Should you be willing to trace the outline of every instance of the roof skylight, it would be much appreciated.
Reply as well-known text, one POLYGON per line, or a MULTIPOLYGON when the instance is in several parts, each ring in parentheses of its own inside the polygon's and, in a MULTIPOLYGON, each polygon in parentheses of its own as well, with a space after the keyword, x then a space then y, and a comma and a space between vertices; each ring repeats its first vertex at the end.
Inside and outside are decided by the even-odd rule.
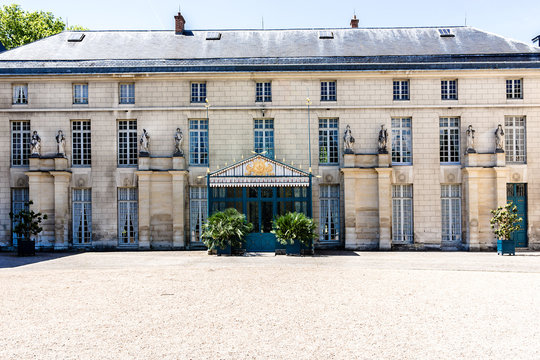
POLYGON ((81 32, 75 32, 70 34, 67 40, 69 42, 81 42, 85 36, 85 34, 81 32))
POLYGON ((442 37, 452 37, 456 36, 451 32, 451 29, 447 28, 440 28, 442 29, 438 29, 441 38, 442 37))
POLYGON ((333 39, 334 37, 333 32, 331 31, 326 30, 323 30, 319 31, 319 39, 333 39))
POLYGON ((221 38, 221 33, 219 32, 207 32, 206 35, 206 40, 220 40, 221 38))

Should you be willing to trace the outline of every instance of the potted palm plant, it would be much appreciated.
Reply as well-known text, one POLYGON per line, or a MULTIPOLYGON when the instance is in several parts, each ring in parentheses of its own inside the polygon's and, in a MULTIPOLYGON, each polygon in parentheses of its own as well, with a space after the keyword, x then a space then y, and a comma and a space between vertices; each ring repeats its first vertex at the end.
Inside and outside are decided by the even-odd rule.
POLYGON ((500 206, 496 209, 491 211, 493 216, 490 221, 494 233, 497 237, 497 253, 500 255, 508 254, 515 255, 515 240, 511 240, 511 236, 514 231, 520 230, 519 224, 522 220, 517 213, 517 207, 511 201, 504 206, 500 206))
POLYGON ((293 254, 312 254, 313 240, 315 237, 316 224, 313 220, 302 213, 295 212, 293 213, 290 212, 277 218, 273 222, 273 230, 271 231, 276 237, 277 241, 281 244, 286 246, 286 252, 288 255, 293 254))
POLYGON ((203 231, 202 236, 204 244, 211 250, 216 248, 218 255, 225 254, 230 255, 234 249, 240 249, 246 235, 252 231, 253 225, 247 222, 246 217, 233 208, 229 208, 223 211, 217 212, 210 216, 207 221, 203 226, 203 231))
POLYGON ((31 201, 25 202, 25 208, 16 213, 10 212, 9 214, 15 226, 13 232, 19 236, 19 240, 17 246, 18 256, 31 256, 35 255, 35 240, 30 239, 33 236, 37 236, 43 230, 40 225, 43 220, 47 219, 47 214, 36 213, 32 210, 30 210, 30 206, 34 203, 31 201))

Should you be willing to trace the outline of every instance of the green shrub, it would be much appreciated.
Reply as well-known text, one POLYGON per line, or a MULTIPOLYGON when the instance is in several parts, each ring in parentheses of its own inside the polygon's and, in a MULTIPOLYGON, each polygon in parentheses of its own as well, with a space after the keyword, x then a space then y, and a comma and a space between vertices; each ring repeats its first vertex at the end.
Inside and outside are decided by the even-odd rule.
POLYGON ((246 235, 252 231, 253 225, 247 222, 246 217, 233 208, 229 208, 223 211, 215 213, 209 217, 207 221, 203 226, 203 231, 202 236, 204 244, 210 249, 220 248, 225 249, 229 244, 232 247, 240 247, 246 235))
POLYGON ((511 235, 515 231, 520 230, 520 227, 518 223, 522 221, 522 217, 518 217, 517 211, 517 207, 511 201, 504 206, 500 206, 496 209, 490 211, 494 216, 490 219, 491 227, 495 235, 501 240, 509 240, 511 235))
POLYGON ((292 245, 297 240, 306 246, 310 246, 311 242, 316 236, 315 232, 316 228, 315 222, 304 214, 296 212, 292 213, 290 212, 279 217, 273 221, 273 230, 271 231, 276 237, 279 242, 284 245, 290 244, 292 245))
POLYGON ((40 225, 43 220, 47 219, 47 214, 36 213, 32 210, 25 210, 30 208, 30 206, 33 205, 33 201, 29 201, 25 203, 25 208, 17 213, 10 212, 9 215, 14 223, 16 224, 13 230, 13 232, 19 236, 25 241, 30 241, 32 235, 38 235, 43 230, 40 225))

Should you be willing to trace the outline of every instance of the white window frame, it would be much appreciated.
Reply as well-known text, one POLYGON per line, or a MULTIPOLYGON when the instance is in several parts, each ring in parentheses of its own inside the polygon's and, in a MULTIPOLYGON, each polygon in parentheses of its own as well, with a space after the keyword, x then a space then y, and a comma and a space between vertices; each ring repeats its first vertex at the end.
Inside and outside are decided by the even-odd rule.
POLYGON ((453 79, 451 80, 441 80, 441 100, 457 100, 458 98, 458 81, 457 79, 453 79))
POLYGON ((118 134, 117 136, 118 142, 117 155, 118 153, 117 160, 118 166, 122 167, 131 166, 136 166, 138 163, 138 154, 137 131, 137 120, 118 120, 117 126, 118 130, 118 134), (125 144, 124 150, 122 145, 125 144))
POLYGON ((451 165, 460 164, 460 117, 441 117, 439 120, 439 125, 440 135, 439 139, 440 157, 440 163, 443 165, 451 165))
POLYGON ((398 244, 410 244, 414 243, 413 200, 413 185, 392 185, 392 242, 398 244))
POLYGON ((507 163, 520 164, 525 164, 526 162, 527 145, 526 140, 526 116, 505 116, 505 158, 507 163))
POLYGON ((30 121, 26 120, 20 121, 11 121, 11 167, 25 167, 29 165, 31 131, 30 130, 30 121))
POLYGON ((256 102, 272 102, 272 91, 271 82, 257 82, 256 85, 256 102))
POLYGON ((206 221, 208 212, 207 211, 208 199, 207 201, 208 189, 209 188, 200 186, 202 187, 190 187, 190 245, 194 245, 198 246, 203 244, 201 236, 200 236, 203 230, 202 227, 206 221))
POLYGON ((209 125, 208 119, 190 119, 189 122, 190 129, 189 130, 190 141, 189 148, 189 161, 190 165, 201 166, 207 166, 209 163, 209 125), (196 147, 197 151, 193 151, 196 147))
POLYGON ((340 185, 320 185, 320 191, 319 202, 320 206, 319 211, 320 211, 319 222, 319 242, 324 244, 331 243, 340 243, 340 185))
POLYGON ((14 84, 13 87, 13 95, 12 104, 15 105, 24 105, 28 104, 28 85, 26 84, 14 84))
POLYGON ((337 81, 321 81, 321 101, 337 101, 337 81))
POLYGON ((120 83, 119 86, 119 104, 134 104, 135 102, 135 83, 131 82, 132 83, 120 83))
POLYGON ((207 95, 207 86, 206 82, 192 82, 191 85, 191 91, 190 95, 191 103, 203 103, 206 101, 207 95))
POLYGON ((118 193, 118 247, 134 247, 138 246, 138 192, 137 188, 130 188, 118 187, 118 193))
MULTIPOLYGON (((14 214, 18 214, 22 210, 28 210, 29 192, 29 188, 11 188, 11 212, 14 214)), ((17 246, 19 237, 14 231, 16 225, 15 221, 11 221, 12 239, 13 246, 17 246)))
POLYGON ((462 239, 462 225, 461 202, 462 197, 461 192, 461 186, 458 184, 454 185, 441 185, 441 218, 442 240, 443 243, 460 243, 462 239))
POLYGON ((90 120, 72 120, 72 166, 77 167, 84 167, 91 166, 91 124, 90 120))
POLYGON ((339 165, 339 118, 320 118, 319 121, 319 165, 339 165), (322 152, 323 148, 326 148, 327 153, 326 157, 326 161, 322 161, 322 152))
POLYGON ((410 80, 393 80, 393 100, 396 101, 406 101, 410 100, 410 80))
POLYGON ((259 153, 265 152, 264 155, 273 159, 275 154, 274 143, 274 119, 254 119, 254 152, 259 153))
POLYGON ((412 118, 410 117, 391 118, 392 130, 392 164, 397 165, 412 165, 412 118))
POLYGON ((523 99, 523 80, 522 78, 520 79, 507 79, 506 82, 506 98, 509 99, 523 99))
POLYGON ((78 84, 73 84, 73 104, 77 105, 81 105, 88 104, 88 84, 84 83, 76 83, 78 84))
POLYGON ((74 246, 86 246, 91 244, 92 240, 92 204, 91 189, 72 189, 72 240, 74 246))

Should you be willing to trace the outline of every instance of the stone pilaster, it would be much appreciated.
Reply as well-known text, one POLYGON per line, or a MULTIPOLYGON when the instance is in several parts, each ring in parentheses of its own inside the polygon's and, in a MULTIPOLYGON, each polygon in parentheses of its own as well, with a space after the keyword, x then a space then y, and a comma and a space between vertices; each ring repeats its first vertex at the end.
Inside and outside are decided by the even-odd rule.
POLYGON ((341 170, 344 176, 344 212, 345 240, 345 248, 353 248, 355 247, 348 244, 356 244, 357 239, 356 230, 356 217, 355 194, 355 190, 356 180, 354 176, 355 169, 342 168, 341 170))
POLYGON ((387 167, 388 168, 376 168, 378 176, 378 193, 379 239, 379 250, 391 250, 391 227, 392 205, 391 207, 392 196, 391 181, 392 169, 387 167))
POLYGON ((169 171, 172 177, 172 208, 173 230, 173 248, 177 249, 181 248, 185 248, 185 201, 186 195, 187 171, 169 171))
POLYGON ((139 217, 139 249, 150 249, 150 211, 151 199, 150 192, 152 171, 137 171, 136 173, 138 177, 138 195, 139 217))
POLYGON ((467 218, 466 225, 466 240, 470 250, 477 251, 480 249, 479 238, 479 205, 478 170, 473 168, 464 168, 463 184, 465 192, 465 213, 467 218))
POLYGON ((497 206, 503 206, 507 203, 506 188, 506 183, 508 171, 508 168, 504 167, 496 167, 494 169, 496 173, 496 202, 497 206))
POLYGON ((69 248, 69 218, 70 220, 69 211, 69 187, 71 179, 71 173, 66 171, 52 171, 50 172, 54 179, 54 216, 55 238, 54 249, 57 250, 69 248))

